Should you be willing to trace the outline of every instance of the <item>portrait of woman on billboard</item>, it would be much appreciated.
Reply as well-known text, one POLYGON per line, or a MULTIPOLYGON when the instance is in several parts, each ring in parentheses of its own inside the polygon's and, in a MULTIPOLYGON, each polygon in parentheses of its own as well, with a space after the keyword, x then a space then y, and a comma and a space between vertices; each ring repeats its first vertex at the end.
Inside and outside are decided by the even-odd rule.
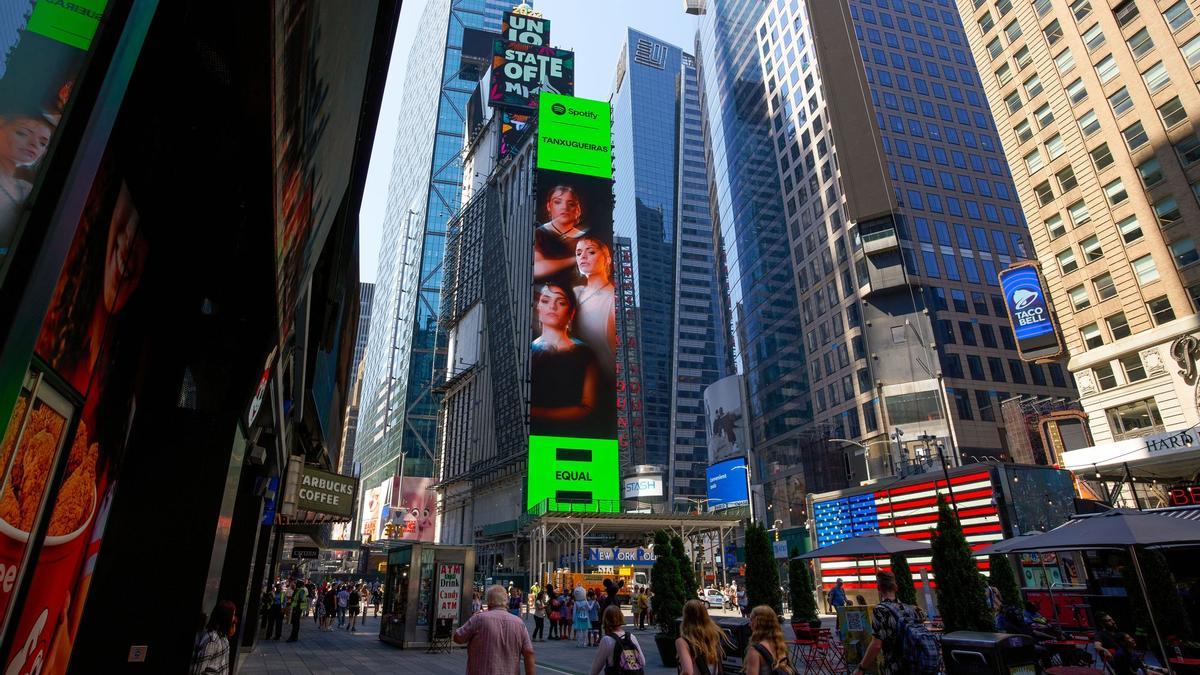
POLYGON ((33 190, 33 173, 45 153, 54 129, 48 118, 39 111, 21 111, 0 112, 0 256, 6 254, 16 235, 18 220, 23 205, 33 190))
POLYGON ((591 348, 571 335, 570 328, 578 310, 578 300, 570 288, 553 284, 543 284, 537 294, 535 313, 541 328, 540 336, 533 340, 531 348, 531 433, 535 435, 562 436, 594 436, 597 432, 594 421, 601 379, 595 354, 591 348))
POLYGON ((575 263, 575 242, 587 232, 587 228, 583 223, 584 207, 578 191, 571 185, 560 184, 552 187, 542 206, 550 219, 535 230, 534 243, 534 281, 539 282, 557 280, 568 286, 575 263))
POLYGON ((613 379, 615 372, 616 333, 615 310, 615 289, 612 280, 612 258, 610 246, 598 237, 589 234, 579 237, 575 249, 575 258, 578 271, 585 283, 575 287, 574 291, 578 305, 572 333, 593 349, 600 367, 607 378, 613 379))

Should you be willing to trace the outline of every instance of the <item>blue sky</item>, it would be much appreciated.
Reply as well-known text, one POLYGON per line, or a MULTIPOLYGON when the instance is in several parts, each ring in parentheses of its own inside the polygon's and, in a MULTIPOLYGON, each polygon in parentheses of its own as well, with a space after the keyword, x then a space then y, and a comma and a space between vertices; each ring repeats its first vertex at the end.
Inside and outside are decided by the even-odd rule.
MULTIPOLYGON (((551 20, 551 43, 558 47, 575 50, 576 56, 576 95, 587 98, 607 99, 611 92, 617 57, 629 26, 692 52, 698 18, 684 13, 682 0, 533 0, 533 6, 551 20)), ((424 8, 425 0, 409 0, 404 3, 391 63, 360 215, 360 279, 374 283, 394 144, 396 123, 403 103, 401 93, 405 75, 407 57, 415 36, 416 23, 424 8)))

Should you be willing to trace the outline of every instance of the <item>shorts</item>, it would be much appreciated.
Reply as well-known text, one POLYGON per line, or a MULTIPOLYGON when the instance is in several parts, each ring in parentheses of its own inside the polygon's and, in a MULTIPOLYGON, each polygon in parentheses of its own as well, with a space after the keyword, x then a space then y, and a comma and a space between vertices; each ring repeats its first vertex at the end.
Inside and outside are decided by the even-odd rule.
POLYGON ((349 610, 349 615, 352 616, 357 616, 359 613, 359 607, 355 606, 356 607, 350 607, 349 610))

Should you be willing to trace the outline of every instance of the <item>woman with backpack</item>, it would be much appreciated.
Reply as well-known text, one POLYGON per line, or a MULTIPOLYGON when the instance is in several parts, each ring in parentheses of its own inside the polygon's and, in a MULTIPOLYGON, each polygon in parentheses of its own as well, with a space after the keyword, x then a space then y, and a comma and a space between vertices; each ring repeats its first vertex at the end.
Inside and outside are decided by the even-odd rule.
POLYGON ((589 675, 643 675, 646 663, 646 659, 636 638, 633 634, 624 630, 624 617, 619 606, 613 604, 604 610, 602 621, 604 636, 599 642, 599 647, 595 654, 589 675))
POLYGON ((769 605, 759 605, 752 610, 750 616, 750 624, 752 631, 751 646, 746 655, 744 663, 744 674, 749 675, 795 675, 796 671, 790 663, 788 649, 777 614, 769 605))
POLYGON ((679 675, 722 675, 722 662, 724 658, 724 650, 722 645, 723 633, 710 617, 705 603, 698 599, 690 599, 684 606, 680 635, 675 641, 679 666, 679 675))

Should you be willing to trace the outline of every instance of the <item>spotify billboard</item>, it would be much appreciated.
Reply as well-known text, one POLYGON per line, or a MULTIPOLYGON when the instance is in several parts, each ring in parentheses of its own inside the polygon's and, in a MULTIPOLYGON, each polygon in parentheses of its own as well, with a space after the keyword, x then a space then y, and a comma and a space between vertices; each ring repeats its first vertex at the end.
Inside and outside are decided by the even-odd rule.
POLYGON ((615 293, 612 264, 613 210, 611 136, 611 111, 608 103, 543 92, 539 99, 536 186, 537 199, 533 239, 532 340, 530 358, 530 424, 527 508, 532 511, 620 511, 620 482, 617 439, 615 293))

